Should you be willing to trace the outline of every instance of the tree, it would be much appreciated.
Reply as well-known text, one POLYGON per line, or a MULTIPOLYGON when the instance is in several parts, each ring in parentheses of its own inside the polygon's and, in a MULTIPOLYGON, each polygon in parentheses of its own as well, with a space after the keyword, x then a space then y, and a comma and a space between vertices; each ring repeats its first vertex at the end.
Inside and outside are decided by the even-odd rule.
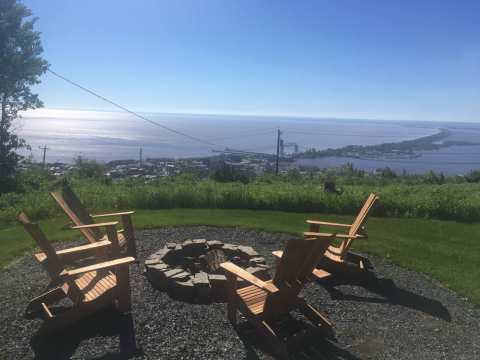
POLYGON ((74 159, 74 170, 72 171, 73 175, 80 177, 87 178, 97 178, 101 177, 105 175, 105 167, 97 162, 96 160, 90 160, 79 156, 74 159))
POLYGON ((40 39, 40 33, 34 30, 34 25, 37 19, 33 17, 31 11, 21 3, 16 0, 0 0, 0 103, 1 107, 0 130, 0 193, 6 192, 12 189, 16 169, 22 158, 16 151, 27 146, 26 142, 15 134, 11 122, 19 117, 18 111, 38 108, 44 106, 36 94, 32 93, 30 86, 40 83, 40 76, 48 69, 48 63, 40 56, 43 51, 40 39))

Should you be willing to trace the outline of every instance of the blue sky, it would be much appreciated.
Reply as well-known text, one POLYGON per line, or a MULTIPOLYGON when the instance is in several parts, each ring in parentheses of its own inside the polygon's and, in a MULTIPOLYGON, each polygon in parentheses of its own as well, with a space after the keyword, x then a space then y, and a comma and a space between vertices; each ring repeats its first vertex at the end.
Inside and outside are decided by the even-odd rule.
MULTIPOLYGON (((326 117, 458 121, 480 121, 480 1, 340 0, 283 1, 251 0, 114 1, 110 0, 26 0, 25 4, 39 17, 37 27, 41 32, 46 57, 54 70, 134 110, 164 112, 296 115, 326 117)), ((50 75, 45 75, 42 83, 37 89, 48 108, 88 109, 108 110, 113 108, 50 75)))

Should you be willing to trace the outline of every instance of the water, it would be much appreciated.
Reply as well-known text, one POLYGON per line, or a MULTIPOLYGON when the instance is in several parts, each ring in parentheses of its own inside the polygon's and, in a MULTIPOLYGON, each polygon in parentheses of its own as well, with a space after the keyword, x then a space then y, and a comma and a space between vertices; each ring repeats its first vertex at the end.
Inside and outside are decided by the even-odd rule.
MULTIPOLYGON (((276 148, 276 129, 280 127, 285 143, 298 143, 300 151, 313 147, 317 149, 336 148, 348 145, 370 145, 412 139, 436 133, 440 127, 448 127, 444 124, 434 123, 396 122, 357 120, 229 116, 152 114, 144 114, 148 118, 175 129, 208 141, 216 145, 207 145, 172 133, 125 113, 109 112, 46 110, 30 112, 15 124, 18 132, 32 147, 31 154, 38 162, 41 158, 41 146, 48 145, 47 162, 71 162, 74 157, 80 156, 103 161, 138 158, 139 148, 143 147, 143 157, 200 157, 213 155, 212 149, 222 150, 226 147, 238 149, 273 154, 276 148)), ((322 167, 350 162, 368 170, 386 165, 401 169, 404 165, 386 164, 379 161, 354 159, 328 158, 322 159, 302 160, 303 164, 308 164, 322 167)), ((456 140, 468 138, 480 142, 480 126, 473 124, 451 124, 447 126, 455 132, 451 135, 456 140)), ((454 147, 440 150, 446 155, 424 155, 424 161, 438 162, 438 166, 442 168, 444 159, 459 161, 462 156, 456 155, 454 147)), ((472 147, 468 149, 462 146, 458 152, 466 152, 480 155, 480 147, 472 147)), ((413 165, 407 169, 414 171, 422 171, 425 167, 413 165)), ((476 155, 467 155, 471 162, 476 162, 476 155)))

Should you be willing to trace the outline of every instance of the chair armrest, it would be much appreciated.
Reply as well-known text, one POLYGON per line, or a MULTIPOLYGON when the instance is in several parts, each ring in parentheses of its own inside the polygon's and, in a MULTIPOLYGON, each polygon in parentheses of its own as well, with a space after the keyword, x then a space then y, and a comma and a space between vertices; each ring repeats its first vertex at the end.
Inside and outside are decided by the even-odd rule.
POLYGON ((312 220, 307 220, 306 222, 310 224, 321 225, 331 226, 342 227, 351 227, 351 224, 336 223, 320 221, 312 220))
POLYGON ((84 229, 93 228, 110 226, 114 226, 118 224, 118 220, 113 222, 98 223, 92 224, 88 224, 76 226, 71 227, 71 229, 84 229))
POLYGON ((56 251, 56 254, 61 257, 63 256, 67 256, 72 254, 76 254, 84 252, 88 252, 93 251, 97 249, 110 246, 112 244, 111 242, 107 240, 97 242, 88 244, 74 247, 56 251))
POLYGON ((66 276, 69 277, 81 274, 88 272, 106 269, 114 267, 127 265, 131 263, 135 262, 135 258, 131 257, 125 257, 121 258, 88 266, 83 267, 67 271, 66 272, 66 276))
POLYGON ((273 251, 272 253, 276 258, 280 259, 283 255, 283 251, 281 250, 276 250, 278 251, 273 251))
POLYGON ((366 236, 364 235, 358 234, 354 235, 342 234, 330 234, 326 233, 310 232, 305 232, 303 233, 304 237, 324 237, 333 236, 338 239, 349 239, 366 238, 366 236))
POLYGON ((280 290, 273 284, 265 282, 238 266, 230 262, 225 262, 219 265, 226 271, 232 274, 245 280, 251 284, 257 287, 270 293, 274 293, 280 290))
POLYGON ((104 217, 121 216, 127 215, 131 215, 135 213, 135 211, 126 211, 122 212, 113 213, 99 214, 91 214, 89 215, 93 218, 104 217))
MULTIPOLYGON (((303 233, 304 237, 330 237, 336 234, 331 233, 328 233, 312 232, 305 232, 303 233)), ((340 233, 339 235, 341 235, 340 233)))

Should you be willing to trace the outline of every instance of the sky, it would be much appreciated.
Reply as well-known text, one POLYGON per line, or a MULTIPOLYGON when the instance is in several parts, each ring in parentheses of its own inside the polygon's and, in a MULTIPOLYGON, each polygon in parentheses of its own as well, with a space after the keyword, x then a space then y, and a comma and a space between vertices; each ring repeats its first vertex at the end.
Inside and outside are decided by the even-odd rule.
MULTIPOLYGON (((51 69, 135 111, 185 113, 245 114, 407 120, 480 121, 480 1, 412 0, 297 0, 189 0, 175 1, 153 0, 122 1, 116 0, 24 0, 25 4, 38 16, 37 29, 41 31, 45 57, 51 65, 51 69)), ((111 110, 111 106, 46 73, 37 89, 47 108, 111 110)))

